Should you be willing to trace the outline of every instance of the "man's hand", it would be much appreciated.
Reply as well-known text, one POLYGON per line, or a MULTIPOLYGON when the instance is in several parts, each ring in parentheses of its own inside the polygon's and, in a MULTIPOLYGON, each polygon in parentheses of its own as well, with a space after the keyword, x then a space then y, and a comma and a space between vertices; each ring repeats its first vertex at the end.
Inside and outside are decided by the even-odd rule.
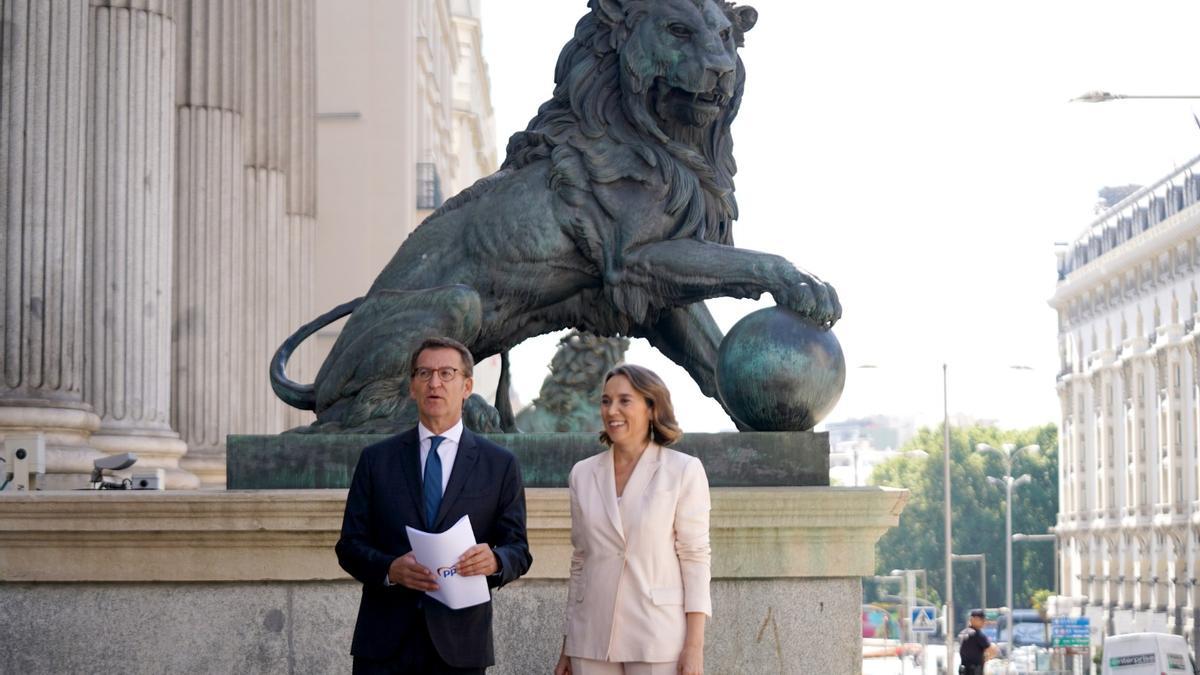
POLYGON ((488 544, 482 543, 468 548, 460 557, 456 563, 457 573, 462 576, 489 575, 493 574, 500 569, 494 553, 488 544))
POLYGON ((417 562, 414 553, 410 552, 392 561, 388 571, 388 578, 391 583, 400 585, 418 591, 435 591, 439 588, 436 582, 436 578, 432 572, 417 562))

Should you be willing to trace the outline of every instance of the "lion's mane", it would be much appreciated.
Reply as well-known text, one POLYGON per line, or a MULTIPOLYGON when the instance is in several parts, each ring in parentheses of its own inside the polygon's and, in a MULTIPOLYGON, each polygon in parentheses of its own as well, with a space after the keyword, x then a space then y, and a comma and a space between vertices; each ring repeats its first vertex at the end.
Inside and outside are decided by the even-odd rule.
MULTIPOLYGON (((549 156, 555 164, 551 186, 590 191, 590 183, 604 184, 624 179, 642 180, 649 171, 657 171, 668 188, 667 214, 683 216, 670 238, 692 237, 732 246, 731 222, 738 217, 732 178, 737 169, 732 154, 731 125, 738 112, 745 80, 743 64, 738 57, 735 94, 714 122, 700 129, 662 128, 651 111, 651 85, 658 72, 628 72, 624 79, 620 75, 625 63, 646 60, 621 58, 622 50, 638 48, 629 38, 640 20, 644 19, 653 0, 627 0, 621 3, 592 1, 592 10, 578 21, 574 36, 564 47, 557 62, 553 97, 543 104, 524 132, 516 133, 509 142, 503 169, 516 169, 549 156)), ((737 45, 744 39, 734 20, 737 45)), ((720 3, 729 12, 733 3, 720 3)))
MULTIPOLYGON (((600 204, 592 187, 624 180, 665 186, 664 213, 676 223, 671 231, 654 235, 661 240, 691 238, 733 246, 732 223, 737 217, 733 178, 736 171, 730 128, 739 110, 746 73, 739 55, 733 94, 714 121, 699 128, 660 120, 652 113, 653 84, 666 72, 667 64, 650 64, 650 72, 634 72, 628 63, 652 63, 638 51, 643 46, 631 37, 639 22, 647 17, 655 0, 590 0, 591 10, 578 21, 573 38, 562 49, 556 67, 554 93, 524 130, 511 136, 502 168, 447 201, 425 221, 431 224, 438 216, 484 196, 519 169, 547 158, 552 163, 548 187, 559 197, 555 217, 573 236, 579 250, 602 280, 609 307, 598 308, 597 323, 606 334, 626 334, 633 324, 647 321, 655 311, 648 291, 621 283, 628 233, 614 226, 613 209, 621 205, 600 204)), ((735 44, 741 48, 745 36, 732 2, 717 1, 732 22, 735 44)))

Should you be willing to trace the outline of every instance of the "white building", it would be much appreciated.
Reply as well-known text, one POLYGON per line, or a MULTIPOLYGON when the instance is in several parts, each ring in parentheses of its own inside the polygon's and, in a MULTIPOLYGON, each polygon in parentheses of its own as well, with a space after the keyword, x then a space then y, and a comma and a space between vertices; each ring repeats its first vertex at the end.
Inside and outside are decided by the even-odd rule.
POLYGON ((868 485, 875 466, 900 455, 898 449, 915 434, 915 424, 911 418, 897 418, 880 415, 823 423, 824 430, 828 432, 830 444, 830 476, 835 485, 868 485))
POLYGON ((1100 215, 1074 243, 1059 251, 1059 283, 1050 304, 1058 311, 1061 370, 1057 383, 1061 404, 1059 518, 1063 595, 1083 598, 1095 631, 1108 634, 1155 628, 1182 633, 1196 645, 1200 589, 1196 582, 1200 517, 1197 487, 1200 361, 1197 357, 1197 285, 1200 280, 1200 175, 1194 174, 1199 158, 1153 184, 1136 192, 1100 215))
MULTIPOLYGON (((138 470, 162 470, 168 489, 224 486, 227 434, 274 434, 312 419, 273 396, 266 364, 284 338, 322 311, 362 294, 408 233, 438 201, 493 170, 497 163, 486 65, 482 62, 478 0, 177 0, 170 2, 111 0, 0 1, 0 327, 0 441, 43 437, 47 490, 86 486, 93 460, 106 454, 136 452, 138 470)), ((287 371, 296 381, 311 381, 331 338, 300 348, 287 371)))
MULTIPOLYGON (((318 222, 315 260, 315 302, 318 314, 364 294, 410 232, 447 198, 498 168, 488 69, 482 55, 479 0, 317 0, 318 222)), ((298 353, 321 363, 339 334, 344 320, 321 330, 298 353)), ((476 392, 489 395, 495 390, 485 364, 477 371, 476 392)))

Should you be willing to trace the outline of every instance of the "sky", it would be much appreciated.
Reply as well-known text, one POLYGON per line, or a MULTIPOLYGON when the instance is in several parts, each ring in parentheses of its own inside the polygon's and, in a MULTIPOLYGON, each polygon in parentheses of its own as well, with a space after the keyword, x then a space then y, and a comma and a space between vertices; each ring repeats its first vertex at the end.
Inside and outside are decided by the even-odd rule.
MULTIPOLYGON (((834 330, 848 361, 845 391, 827 421, 879 414, 914 418, 920 425, 937 424, 943 411, 943 364, 947 364, 946 404, 951 414, 993 420, 1007 428, 1058 421, 1056 318, 1047 303, 1056 286, 1055 242, 1075 240, 1093 219, 1098 189, 1107 185, 1150 184, 1200 154, 1200 101, 1129 100, 1097 104, 1067 102, 1090 89, 1126 94, 1200 96, 1194 28, 1200 24, 1200 2, 1190 1, 1021 0, 968 2, 935 0, 818 2, 790 0, 758 0, 759 20, 741 51, 748 77, 741 111, 733 129, 739 219, 733 229, 739 247, 775 252, 836 286, 845 310, 834 330)), ((483 0, 482 29, 500 149, 552 93, 556 56, 587 8, 586 0, 483 0)), ((635 341, 626 360, 650 366, 667 380, 684 431, 719 431, 733 428, 718 404, 701 395, 686 373, 641 341, 635 341)), ((529 340, 512 353, 514 384, 523 402, 536 396, 559 334, 529 340)), ((771 299, 766 294, 759 302, 722 299, 708 303, 723 330, 771 299)))

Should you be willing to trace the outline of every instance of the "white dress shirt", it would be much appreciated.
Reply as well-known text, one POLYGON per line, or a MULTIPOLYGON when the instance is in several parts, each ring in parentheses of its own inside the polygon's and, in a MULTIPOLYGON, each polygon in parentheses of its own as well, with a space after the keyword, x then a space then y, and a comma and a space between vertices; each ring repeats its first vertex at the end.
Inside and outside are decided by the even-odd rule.
POLYGON ((430 439, 435 435, 440 435, 444 439, 440 444, 437 451, 442 463, 442 492, 444 496, 456 456, 463 429, 463 423, 461 418, 454 426, 440 434, 435 434, 422 424, 418 423, 418 427, 420 454, 420 476, 424 479, 426 463, 432 443, 430 439))
MULTIPOLYGON (((463 423, 461 418, 456 424, 442 434, 435 434, 419 422, 418 428, 420 455, 420 475, 423 482, 426 463, 432 443, 430 439, 435 435, 441 435, 444 440, 439 444, 437 452, 442 462, 442 492, 444 496, 456 456, 463 429, 463 423)), ((385 575, 384 586, 393 586, 389 577, 385 575)))

